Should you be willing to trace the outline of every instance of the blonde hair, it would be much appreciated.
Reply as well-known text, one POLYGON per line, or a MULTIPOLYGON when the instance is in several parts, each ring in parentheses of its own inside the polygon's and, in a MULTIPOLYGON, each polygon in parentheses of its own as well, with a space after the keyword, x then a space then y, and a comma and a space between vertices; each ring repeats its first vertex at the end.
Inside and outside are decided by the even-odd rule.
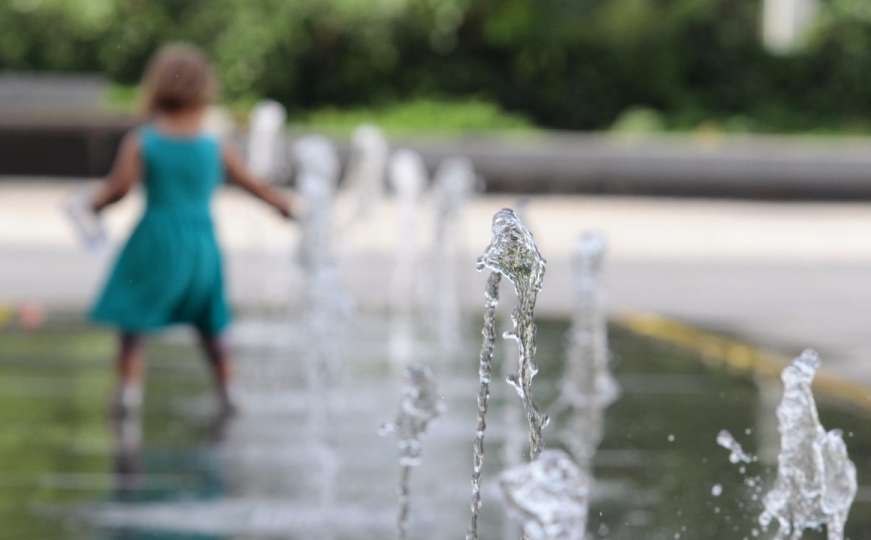
POLYGON ((197 48, 186 44, 177 43, 163 46, 149 61, 142 82, 142 105, 144 113, 149 116, 159 113, 172 113, 206 106, 216 98, 217 84, 212 68, 205 54, 197 48))

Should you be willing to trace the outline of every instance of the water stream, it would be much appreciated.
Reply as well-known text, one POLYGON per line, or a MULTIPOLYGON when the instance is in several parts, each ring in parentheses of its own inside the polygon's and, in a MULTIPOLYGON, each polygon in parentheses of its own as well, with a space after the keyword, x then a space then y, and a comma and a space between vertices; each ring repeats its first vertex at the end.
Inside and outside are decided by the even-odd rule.
POLYGON ((508 381, 516 390, 524 406, 529 427, 529 460, 537 458, 542 448, 542 430, 548 421, 547 416, 540 412, 534 401, 532 393, 532 383, 539 370, 534 360, 536 327, 534 320, 534 311, 538 293, 541 289, 546 262, 539 252, 531 233, 511 209, 502 209, 493 218, 491 243, 477 262, 478 270, 488 269, 492 272, 506 277, 513 283, 517 299, 517 304, 511 314, 513 329, 502 337, 516 341, 519 353, 517 373, 509 376, 508 381))
POLYGON ((440 164, 435 174, 433 185, 434 213, 434 230, 432 260, 433 278, 433 286, 430 292, 432 305, 435 313, 435 331, 439 344, 444 352, 451 354, 457 351, 462 335, 460 327, 460 306, 457 273, 457 261, 461 251, 464 237, 461 228, 462 210, 475 185, 476 177, 471 162, 464 158, 448 158, 440 164))
POLYGON ((842 433, 837 430, 826 431, 820 423, 811 385, 820 363, 818 354, 807 349, 784 370, 781 377, 784 385, 784 394, 777 411, 781 441, 776 480, 773 487, 764 498, 764 509, 759 522, 766 529, 773 521, 778 523, 777 540, 785 539, 798 540, 806 529, 816 529, 826 525, 828 540, 843 540, 846 521, 857 491, 856 467, 848 456, 842 433))
POLYGON ((522 522, 524 536, 530 540, 583 540, 586 526, 590 482, 585 472, 577 466, 567 454, 560 450, 545 450, 533 462, 516 466, 505 471, 500 476, 500 486, 505 504, 518 521, 522 522))
POLYGON ((423 451, 421 438, 426 432, 430 423, 443 412, 443 405, 438 395, 437 387, 430 368, 420 363, 412 363, 407 366, 398 412, 393 422, 382 426, 382 434, 395 434, 398 443, 400 474, 398 486, 399 507, 397 520, 398 538, 404 540, 408 537, 408 527, 410 515, 410 482, 412 470, 420 465, 423 451))
POLYGON ((350 197, 352 206, 340 225, 339 230, 343 232, 371 215, 383 198, 385 184, 384 180, 389 151, 389 145, 380 129, 372 125, 362 125, 354 130, 351 141, 351 152, 346 173, 343 180, 343 188, 350 197))
POLYGON ((532 382, 539 369, 534 362, 535 348, 535 334, 534 311, 537 295, 541 288, 546 263, 539 252, 531 234, 512 209, 502 209, 493 216, 491 242, 476 264, 478 270, 490 269, 485 290, 485 309, 482 345, 479 358, 479 380, 477 430, 473 447, 472 502, 472 515, 467 536, 468 540, 478 539, 477 522, 481 507, 480 486, 481 472, 484 460, 484 441, 496 332, 495 315, 499 297, 499 284, 503 275, 513 283, 518 303, 512 312, 513 329, 502 337, 516 341, 518 349, 518 372, 509 376, 508 381, 518 393, 524 406, 529 427, 529 455, 531 460, 536 460, 543 446, 541 432, 548 419, 538 409, 532 397, 532 382))
POLYGON ((331 247, 332 229, 332 207, 338 172, 338 160, 331 144, 325 138, 310 136, 302 139, 295 144, 294 151, 300 170, 297 180, 300 194, 305 204, 305 211, 300 220, 301 228, 300 261, 305 277, 304 319, 303 326, 308 345, 305 349, 306 378, 308 409, 308 439, 320 469, 318 502, 323 509, 335 507, 335 489, 340 466, 336 435, 331 426, 334 415, 334 396, 344 354, 344 335, 351 311, 350 299, 342 285, 331 247))
POLYGON ((501 280, 501 274, 493 271, 488 277, 485 289, 484 318, 482 329, 482 344, 479 356, 479 388, 477 396, 477 417, 475 437, 473 444, 473 468, 471 480, 472 490, 471 517, 466 540, 478 540, 478 523, 481 507, 481 476, 484 462, 485 452, 484 446, 487 414, 490 395, 490 387, 495 349, 496 331, 496 310, 499 299, 499 284, 501 280))
POLYGON ((247 149, 248 155, 248 166, 252 174, 259 178, 273 182, 281 179, 284 173, 286 156, 285 150, 286 142, 283 131, 286 118, 286 111, 280 103, 270 100, 265 100, 258 103, 252 111, 247 149))
POLYGON ((568 333, 568 346, 564 379, 557 402, 554 406, 554 414, 567 413, 571 418, 559 435, 571 451, 574 458, 584 470, 588 470, 603 435, 604 410, 618 398, 619 389, 609 367, 607 324, 602 293, 601 274, 607 246, 605 236, 592 230, 581 234, 575 245, 572 269, 574 296, 571 326, 568 333))

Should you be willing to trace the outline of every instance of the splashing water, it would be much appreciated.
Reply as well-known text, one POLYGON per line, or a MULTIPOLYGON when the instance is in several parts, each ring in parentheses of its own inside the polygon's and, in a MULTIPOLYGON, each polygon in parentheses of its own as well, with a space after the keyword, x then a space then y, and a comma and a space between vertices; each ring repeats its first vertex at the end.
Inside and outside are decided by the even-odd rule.
POLYGON ((496 309, 499 299, 499 284, 501 280, 501 274, 494 272, 489 275, 485 289, 484 320, 482 331, 483 338, 479 358, 479 391, 477 397, 477 417, 476 434, 473 444, 472 501, 471 507, 472 515, 466 540, 478 540, 477 522, 481 507, 481 486, 480 482, 484 459, 484 439, 486 427, 486 417, 490 393, 489 386, 491 381, 492 365, 494 355, 496 334, 496 309))
POLYGON ((518 303, 512 312, 513 329, 502 337, 515 340, 519 348, 518 373, 509 376, 508 382, 514 387, 520 396, 525 409, 529 426, 530 459, 537 458, 542 449, 541 432, 548 418, 539 411, 532 398, 532 382, 538 370, 534 362, 535 348, 535 326, 533 318, 536 299, 542 283, 546 262, 540 254, 530 232, 510 209, 502 209, 493 216, 491 242, 477 262, 476 267, 479 271, 486 268, 491 270, 485 290, 485 308, 482 346, 479 359, 479 380, 477 432, 473 448, 473 469, 472 482, 473 490, 472 517, 466 539, 473 540, 478 538, 477 521, 481 506, 480 479, 484 458, 484 437, 496 331, 496 308, 499 297, 499 284, 504 274, 514 285, 518 303))
POLYGON ((531 460, 537 458, 542 448, 541 433, 548 421, 547 416, 541 413, 534 402, 532 394, 532 383, 539 370, 534 362, 535 348, 535 337, 534 310, 537 297, 542 285, 546 262, 539 252, 531 233, 510 209, 502 209, 493 218, 491 243, 477 262, 477 270, 489 269, 508 278, 514 286, 518 302, 512 313, 513 329, 502 337, 515 340, 519 351, 518 372, 509 376, 508 381, 516 390, 522 401, 528 419, 530 443, 529 454, 531 460))
POLYGON ((305 211, 300 217, 301 237, 299 258, 305 277, 304 330, 308 345, 304 350, 309 411, 309 437, 321 468, 319 503, 324 509, 335 505, 335 485, 340 466, 331 420, 334 396, 339 370, 339 363, 344 356, 345 328, 352 310, 350 298, 342 285, 337 266, 331 250, 332 224, 332 205, 338 171, 338 160, 331 144, 323 137, 309 136, 301 139, 294 145, 294 155, 299 164, 299 176, 297 180, 305 211))
POLYGON ((263 179, 276 180, 281 176, 284 155, 285 141, 283 134, 283 129, 286 116, 285 108, 279 103, 271 100, 266 100, 258 103, 251 114, 251 122, 248 145, 248 166, 253 174, 263 179))
POLYGON ((522 523, 525 536, 531 540, 583 540, 585 532, 589 494, 589 478, 571 460, 568 455, 559 450, 547 450, 542 452, 536 460, 504 471, 500 476, 500 487, 506 505, 511 513, 522 523))
POLYGON ((403 540, 407 537, 407 533, 410 510, 410 477, 412 468, 419 466, 421 462, 422 450, 421 439, 431 422, 443 413, 443 404, 439 399, 436 385, 429 367, 418 364, 412 364, 406 367, 406 375, 397 415, 394 421, 382 427, 381 434, 395 433, 398 442, 400 473, 398 492, 399 496, 398 529, 398 537, 403 540))
POLYGON ((305 204, 305 209, 300 218, 301 233, 300 252, 300 260, 303 267, 312 273, 333 263, 331 251, 332 204, 336 186, 336 179, 339 167, 338 160, 329 141, 319 136, 308 136, 299 140, 294 146, 294 156, 299 165, 300 170, 297 182, 299 192, 305 204))
POLYGON ((308 136, 299 140, 294 147, 294 152, 300 171, 297 182, 305 210, 300 217, 301 238, 299 252, 299 259, 305 275, 305 294, 306 328, 310 343, 317 345, 308 349, 313 361, 310 366, 317 371, 313 376, 329 379, 336 375, 338 362, 342 355, 340 349, 342 341, 337 334, 343 322, 347 321, 352 310, 352 302, 341 282, 337 265, 331 249, 332 233, 332 207, 339 165, 335 151, 328 140, 319 136, 308 136))
POLYGON ((436 333, 441 349, 447 353, 456 352, 461 341, 459 296, 456 273, 456 265, 463 237, 459 228, 462 209, 467 198, 474 188, 476 177, 470 161, 464 158, 449 158, 441 163, 435 175, 433 190, 435 213, 432 265, 435 272, 432 293, 432 302, 436 315, 436 333))
POLYGON ((421 196, 427 182, 427 175, 422 158, 415 151, 403 149, 396 152, 390 161, 390 183, 395 192, 398 206, 398 248, 395 271, 392 277, 391 306, 394 312, 408 314, 416 303, 417 292, 415 285, 416 268, 418 263, 417 236, 418 208, 421 196))
POLYGON ((733 464, 743 463, 748 464, 757 461, 755 457, 745 452, 739 442, 732 436, 730 432, 726 430, 723 430, 719 432, 716 440, 718 445, 730 451, 729 461, 733 464))
MULTIPOLYGON (((502 459, 505 467, 511 467, 526 461, 527 445, 527 434, 523 425, 523 408, 522 403, 506 403, 503 409, 502 425, 504 431, 502 449, 502 459)), ((500 377, 505 381, 514 371, 514 366, 519 363, 519 352, 517 348, 509 348, 502 357, 500 364, 500 377)), ((513 208, 517 217, 525 223, 527 219, 527 213, 530 201, 529 197, 518 197, 513 204, 513 208)), ((511 331, 513 323, 508 312, 501 322, 501 331, 503 335, 511 331)))
POLYGON ((557 406, 569 410, 572 414, 572 422, 562 434, 577 461, 587 467, 594 455, 602 438, 604 409, 614 402, 619 394, 619 388, 609 368, 607 325, 602 298, 601 272, 607 245, 605 237, 600 232, 588 231, 581 234, 575 246, 573 269, 575 300, 571 327, 568 334, 569 349, 567 356, 566 375, 557 406))
POLYGON ((390 285, 390 315, 393 328, 389 344, 392 359, 399 360, 395 365, 400 368, 406 364, 403 360, 414 355, 414 335, 413 322, 418 305, 418 268, 417 229, 420 199, 427 182, 427 173, 422 159, 418 153, 411 150, 401 149, 396 152, 390 160, 389 175, 390 184, 395 193, 398 207, 398 247, 390 285))
POLYGON ((784 394, 777 411, 781 444, 778 460, 777 478, 773 487, 764 498, 764 510, 760 518, 760 524, 767 528, 773 520, 778 522, 776 540, 787 539, 798 540, 806 529, 816 529, 826 525, 828 540, 843 540, 846 521, 857 490, 856 468, 850 460, 840 431, 834 430, 826 432, 820 423, 811 385, 820 362, 818 354, 807 349, 783 371, 781 376, 784 386, 784 394))
POLYGON ((345 188, 352 199, 352 208, 339 230, 343 230, 368 217, 383 197, 384 191, 384 179, 389 149, 389 145, 380 129, 373 125, 364 124, 355 129, 351 141, 351 154, 346 175, 343 182, 345 188))

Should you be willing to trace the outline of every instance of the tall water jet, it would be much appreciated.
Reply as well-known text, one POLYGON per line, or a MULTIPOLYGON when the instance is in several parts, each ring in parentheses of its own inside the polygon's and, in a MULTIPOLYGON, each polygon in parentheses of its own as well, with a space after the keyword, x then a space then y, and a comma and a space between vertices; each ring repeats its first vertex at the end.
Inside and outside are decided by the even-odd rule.
POLYGON ((411 326, 417 302, 418 291, 416 278, 418 262, 417 237, 417 230, 420 199, 427 182, 427 173, 422 159, 418 153, 411 150, 402 149, 396 152, 391 159, 389 174, 390 182, 396 196, 398 208, 398 246, 395 265, 391 281, 390 298, 391 317, 393 328, 391 334, 391 353, 394 358, 410 358, 414 339, 411 326))
POLYGON ((328 139, 318 136, 309 136, 301 139, 294 145, 294 155, 300 169, 297 179, 298 190, 304 203, 304 210, 299 220, 301 232, 299 251, 299 261, 305 276, 306 309, 310 312, 309 323, 328 335, 335 331, 339 321, 347 318, 351 309, 351 300, 341 283, 332 247, 332 209, 339 166, 335 151, 328 139))
POLYGON ((510 513, 521 522, 525 538, 532 540, 583 540, 585 534, 589 493, 589 481, 585 473, 574 464, 568 455, 559 450, 545 450, 534 461, 508 469, 500 475, 500 486, 504 502, 510 513))
POLYGON ((811 385, 820 363, 818 354, 807 349, 783 371, 781 376, 784 386, 784 394, 777 411, 781 443, 776 480, 773 487, 764 498, 764 510, 760 517, 760 524, 766 528, 774 521, 778 522, 777 540, 785 539, 798 540, 806 529, 817 529, 826 525, 828 540, 843 540, 846 521, 857 490, 856 467, 849 458, 841 432, 837 430, 826 431, 820 423, 811 385))
MULTIPOLYGON (((503 435, 501 456, 503 463, 506 468, 517 465, 525 461, 526 447, 526 431, 523 425, 523 410, 522 403, 509 402, 504 403, 502 419, 503 435)), ((519 352, 517 348, 509 348, 502 357, 500 364, 500 377, 506 380, 512 373, 519 361, 519 352)), ((514 204, 515 213, 522 222, 529 223, 527 219, 527 212, 530 201, 529 197, 519 197, 514 204)), ((511 520, 505 520, 505 532, 506 538, 513 538, 517 536, 517 530, 511 520)), ((510 315, 506 313, 501 324, 503 334, 510 332, 513 324, 510 319, 510 315)))
POLYGON ((479 358, 479 380, 477 428, 473 447, 472 502, 472 515, 466 539, 473 540, 478 538, 477 523, 481 505, 480 479, 484 460, 484 441, 496 331, 496 309, 499 298, 499 285, 503 275, 513 283, 517 297, 517 304, 512 312, 513 329, 502 337, 515 340, 519 350, 518 373, 509 376, 508 381, 520 395, 526 414, 529 427, 529 456, 532 461, 542 452, 541 432, 548 418, 539 411, 532 398, 532 382, 538 370, 534 362, 535 348, 535 338, 534 309, 538 293, 541 288, 546 262, 540 254, 531 233, 520 221, 511 209, 501 209, 493 218, 491 242, 476 264, 477 270, 491 269, 485 290, 485 306, 482 345, 479 358))
POLYGON ((252 112, 249 132, 248 147, 248 166, 252 173, 257 177, 274 181, 280 178, 285 158, 285 139, 283 132, 286 115, 285 109, 280 103, 270 100, 265 100, 258 103, 252 112))
POLYGON ((518 348, 518 372, 508 377, 508 382, 514 387, 522 401, 526 413, 529 430, 529 460, 536 460, 542 448, 542 430, 549 419, 538 410, 532 395, 532 383, 539 370, 534 361, 536 327, 534 321, 534 311, 538 293, 541 289, 546 263, 539 251, 530 232, 510 209, 502 209, 494 216, 492 241, 477 263, 477 270, 489 269, 494 273, 507 277, 514 287, 518 301, 511 313, 513 327, 511 331, 504 334, 504 338, 514 340, 518 348))
POLYGON ((350 196, 352 206, 348 215, 343 219, 342 230, 366 218, 383 198, 385 174, 389 150, 389 145, 382 132, 376 126, 365 124, 355 129, 351 141, 351 151, 346 174, 343 180, 343 187, 350 196))
POLYGON ((398 487, 399 507, 397 520, 398 538, 404 540, 408 537, 408 525, 410 514, 410 481, 412 469, 420 465, 423 450, 421 439, 427 430, 430 423, 443 412, 443 405, 439 398, 435 381, 429 367, 418 363, 411 363, 406 368, 406 374, 397 415, 393 422, 383 426, 382 434, 395 433, 398 442, 400 474, 398 487))
POLYGON ((601 273, 607 245, 604 235, 595 231, 586 231, 580 235, 575 245, 573 264, 574 303, 571 326, 568 333, 568 349, 565 376, 556 408, 572 416, 560 435, 576 460, 584 467, 588 468, 602 439, 604 410, 615 401, 619 393, 618 386, 609 368, 609 355, 606 317, 602 295, 601 273))
POLYGON ((338 159, 332 146, 328 140, 319 136, 306 136, 296 142, 293 149, 295 161, 298 165, 297 188, 305 204, 303 213, 300 217, 301 234, 300 251, 300 264, 309 271, 319 270, 331 265, 333 261, 331 250, 332 207, 336 186, 336 179, 339 167, 338 159))
POLYGON ((460 309, 457 273, 457 262, 462 246, 463 235, 460 230, 460 220, 463 207, 475 187, 476 176, 470 160, 463 158, 448 158, 440 164, 435 174, 433 188, 435 211, 432 267, 434 271, 434 286, 432 290, 432 303, 436 314, 435 321, 437 338, 441 349, 447 353, 456 351, 461 341, 460 322, 460 309))
POLYGON ((321 468, 321 505, 329 508, 334 500, 333 488, 339 465, 334 443, 331 439, 330 419, 333 397, 332 389, 336 382, 344 339, 343 329, 351 311, 350 300, 342 285, 331 249, 332 205, 338 171, 338 160, 331 144, 324 137, 308 136, 294 144, 294 155, 299 165, 298 190, 304 202, 304 211, 300 218, 301 230, 300 261, 305 277, 305 323, 303 329, 306 339, 305 355, 309 404, 309 421, 310 437, 321 468))
MULTIPOLYGON (((283 349, 274 336, 284 334, 274 327, 275 312, 284 309, 286 303, 281 301, 287 295, 286 252, 282 249, 276 250, 269 247, 267 230, 259 215, 252 214, 246 221, 247 235, 252 246, 257 251, 269 254, 271 259, 265 268, 269 273, 257 280, 257 300, 259 316, 249 316, 233 329, 235 341, 249 346, 260 347, 267 343, 274 344, 277 351, 283 349)), ((286 117, 285 108, 279 103, 269 99, 257 103, 251 113, 246 147, 248 168, 256 177, 268 182, 276 183, 288 179, 290 166, 287 143, 284 129, 286 117)), ((271 368, 265 365, 275 359, 263 357, 257 366, 257 371, 269 378, 271 368)))

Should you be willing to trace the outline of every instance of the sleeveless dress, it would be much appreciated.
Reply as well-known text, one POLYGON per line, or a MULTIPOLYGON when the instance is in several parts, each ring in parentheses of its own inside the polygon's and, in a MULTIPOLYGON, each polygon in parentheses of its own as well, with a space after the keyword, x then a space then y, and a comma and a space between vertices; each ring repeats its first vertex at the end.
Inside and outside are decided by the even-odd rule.
POLYGON ((223 182, 224 172, 220 144, 211 136, 177 137, 162 134, 147 124, 138 131, 146 202, 144 213, 120 253, 100 295, 90 313, 92 321, 109 324, 129 333, 154 331, 173 324, 183 323, 192 325, 208 335, 216 335, 226 328, 231 318, 225 297, 222 260, 214 229, 210 205, 215 190, 223 182))

